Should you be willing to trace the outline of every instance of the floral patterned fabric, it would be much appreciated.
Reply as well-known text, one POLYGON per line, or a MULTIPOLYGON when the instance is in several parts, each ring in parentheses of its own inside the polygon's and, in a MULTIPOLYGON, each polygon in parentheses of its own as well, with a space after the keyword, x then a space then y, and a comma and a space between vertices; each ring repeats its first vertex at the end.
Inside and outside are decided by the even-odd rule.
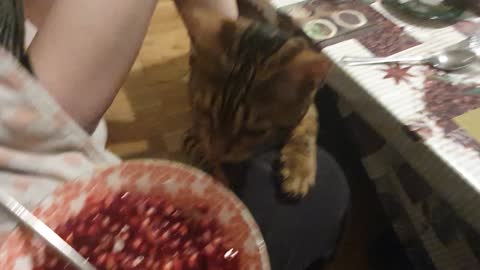
MULTIPOLYGON (((82 174, 91 171, 97 164, 118 163, 118 159, 104 149, 105 137, 105 127, 103 122, 99 127, 100 136, 92 138, 87 134, 62 110, 39 83, 23 69, 15 59, 6 51, 0 47, 0 189, 13 196, 30 209, 63 182, 73 180, 82 174)), ((13 220, 4 213, 0 211, 0 245, 4 238, 15 226, 13 220)))

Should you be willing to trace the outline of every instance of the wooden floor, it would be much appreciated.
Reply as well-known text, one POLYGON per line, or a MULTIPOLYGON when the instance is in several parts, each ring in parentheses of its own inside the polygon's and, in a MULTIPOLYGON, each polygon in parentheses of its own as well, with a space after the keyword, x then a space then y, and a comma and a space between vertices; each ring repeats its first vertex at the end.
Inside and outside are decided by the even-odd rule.
POLYGON ((188 74, 188 65, 189 43, 185 30, 172 2, 163 0, 159 4, 143 46, 128 79, 108 112, 106 117, 109 125, 109 148, 124 158, 178 158, 180 143, 182 134, 189 125, 189 108, 186 93, 186 78, 188 74))
MULTIPOLYGON (((179 150, 183 132, 189 125, 189 109, 186 93, 186 79, 188 71, 187 59, 188 61, 189 44, 184 27, 171 1, 161 0, 158 7, 142 49, 127 81, 107 114, 107 119, 109 127, 109 148, 124 159, 141 158, 166 158, 177 159, 181 158, 179 150)), ((365 221, 366 217, 359 213, 368 213, 370 209, 365 209, 362 203, 355 204, 360 198, 354 198, 354 208, 353 221, 346 239, 334 264, 330 269, 341 270, 367 270, 366 241, 371 229, 370 222, 365 221)))

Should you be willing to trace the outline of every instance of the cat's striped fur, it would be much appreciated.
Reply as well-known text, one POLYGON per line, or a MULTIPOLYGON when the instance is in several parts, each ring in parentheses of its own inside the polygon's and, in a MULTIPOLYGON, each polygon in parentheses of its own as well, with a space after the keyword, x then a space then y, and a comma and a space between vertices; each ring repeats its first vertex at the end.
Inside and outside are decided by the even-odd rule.
POLYGON ((204 11, 197 11, 189 23, 190 35, 192 39, 191 77, 189 87, 193 116, 193 124, 186 137, 184 149, 195 163, 212 172, 221 180, 228 181, 222 173, 220 165, 225 162, 239 162, 248 159, 258 149, 275 142, 282 145, 281 158, 281 174, 284 178, 282 187, 285 192, 295 196, 304 196, 315 182, 316 164, 317 111, 312 102, 317 88, 325 77, 330 65, 329 61, 313 47, 312 43, 287 15, 280 13, 266 0, 238 0, 241 18, 234 22, 204 11))

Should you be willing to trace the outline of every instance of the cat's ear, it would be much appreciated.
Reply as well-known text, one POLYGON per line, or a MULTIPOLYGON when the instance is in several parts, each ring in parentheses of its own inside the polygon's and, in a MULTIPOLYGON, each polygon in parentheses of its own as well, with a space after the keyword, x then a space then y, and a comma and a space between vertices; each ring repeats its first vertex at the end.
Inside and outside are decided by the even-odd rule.
POLYGON ((239 23, 237 22, 222 16, 214 12, 200 8, 195 8, 187 16, 183 16, 193 46, 197 49, 199 49, 218 53, 233 45, 235 36, 238 31, 238 27, 239 23))
POLYGON ((290 79, 297 81, 313 80, 317 84, 325 79, 327 76, 331 67, 331 62, 324 54, 307 49, 299 53, 286 67, 286 73, 289 74, 290 79))
POLYGON ((310 49, 303 49, 284 67, 272 77, 270 91, 273 91, 274 98, 281 103, 295 103, 309 98, 325 79, 331 67, 331 63, 326 56, 310 49))
POLYGON ((278 125, 288 125, 298 120, 298 116, 311 104, 315 91, 328 74, 331 64, 325 55, 319 53, 309 49, 303 49, 281 69, 276 72, 268 79, 261 82, 253 92, 250 97, 250 101, 260 113, 264 113, 276 119, 278 125))

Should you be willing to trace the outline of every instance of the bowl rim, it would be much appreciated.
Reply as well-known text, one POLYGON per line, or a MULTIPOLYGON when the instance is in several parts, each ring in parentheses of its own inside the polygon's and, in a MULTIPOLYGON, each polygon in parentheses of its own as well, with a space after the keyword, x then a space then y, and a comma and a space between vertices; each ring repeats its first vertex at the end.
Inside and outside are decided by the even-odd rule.
MULTIPOLYGON (((43 202, 49 199, 56 200, 55 191, 62 188, 66 185, 76 182, 83 182, 88 183, 97 174, 110 169, 133 164, 143 164, 165 166, 186 170, 198 177, 205 179, 212 184, 217 186, 221 192, 238 204, 244 206, 242 217, 246 222, 253 237, 258 250, 260 254, 261 266, 261 270, 271 270, 270 260, 267 246, 260 229, 250 211, 235 193, 221 184, 211 175, 199 169, 187 164, 181 162, 163 159, 132 159, 113 164, 102 164, 94 166, 93 170, 81 174, 70 181, 60 184, 48 195, 43 198, 32 210, 32 212, 41 207, 43 202)), ((12 233, 20 229, 20 225, 17 225, 12 231, 12 233)), ((0 249, 4 246, 0 244, 0 249)))

